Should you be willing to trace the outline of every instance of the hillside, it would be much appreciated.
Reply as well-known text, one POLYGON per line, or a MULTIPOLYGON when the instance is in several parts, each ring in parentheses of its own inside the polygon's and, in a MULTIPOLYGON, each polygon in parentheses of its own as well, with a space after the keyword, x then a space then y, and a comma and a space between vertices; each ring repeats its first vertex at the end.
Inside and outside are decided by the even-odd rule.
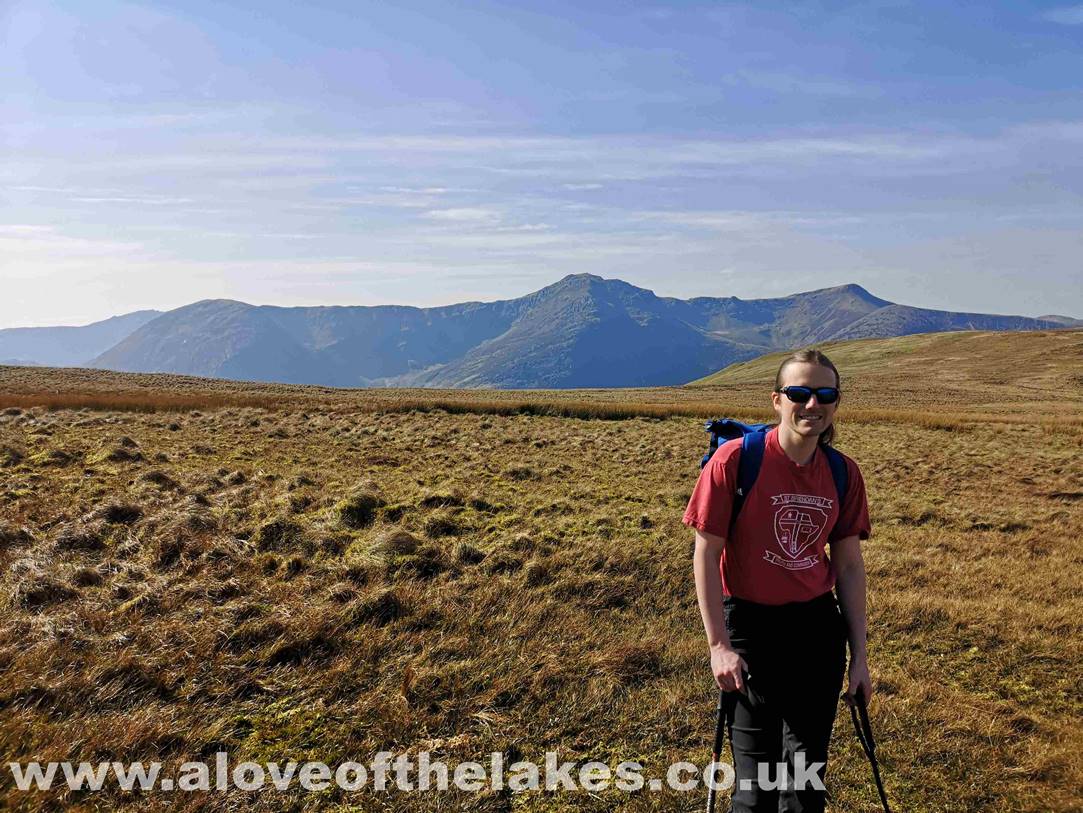
POLYGON ((1052 315, 1044 315, 1037 317, 1040 320, 1056 323, 1065 327, 1083 327, 1083 319, 1078 319, 1061 315, 1050 314, 1052 315))
MULTIPOLYGON (((834 362, 843 376, 844 402, 871 407, 880 404, 887 408, 954 408, 960 411, 1030 409, 1059 413, 1077 410, 1083 403, 1083 329, 1010 332, 971 331, 924 334, 893 338, 828 342, 818 345, 834 362)), ((788 353, 773 353, 732 365, 686 385, 686 389, 704 393, 711 389, 722 390, 740 402, 759 396, 773 381, 778 366, 788 353)))
POLYGON ((51 366, 71 366, 84 365, 93 358, 115 345, 140 327, 156 318, 162 312, 153 310, 142 310, 110 318, 83 326, 67 326, 0 329, 0 358, 23 363, 51 366))
POLYGON ((147 323, 89 362, 89 366, 132 372, 165 372, 256 381, 315 384, 338 387, 555 388, 669 386, 702 376, 728 363, 750 359, 774 350, 843 337, 898 335, 934 330, 976 328, 995 330, 1058 328, 1058 323, 1025 318, 937 311, 901 306, 876 297, 858 285, 845 285, 770 299, 744 300, 734 297, 666 298, 619 280, 577 273, 521 298, 491 302, 470 302, 430 308, 400 306, 302 307, 256 306, 228 300, 206 300, 177 309, 147 323))

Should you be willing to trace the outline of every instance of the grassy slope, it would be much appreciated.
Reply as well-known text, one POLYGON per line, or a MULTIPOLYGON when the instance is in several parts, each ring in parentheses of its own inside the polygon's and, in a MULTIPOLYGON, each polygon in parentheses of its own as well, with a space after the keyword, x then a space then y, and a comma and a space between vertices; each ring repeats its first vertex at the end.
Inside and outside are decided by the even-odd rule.
MULTIPOLYGON (((1053 331, 1001 332, 971 331, 923 334, 887 339, 862 339, 819 345, 841 371, 848 401, 864 406, 881 402, 888 406, 950 408, 965 412, 974 409, 1074 412, 1083 407, 1083 330, 1070 329, 1053 331)), ((686 385, 689 389, 724 388, 744 393, 749 387, 757 391, 770 381, 787 353, 775 353, 729 367, 686 385)))

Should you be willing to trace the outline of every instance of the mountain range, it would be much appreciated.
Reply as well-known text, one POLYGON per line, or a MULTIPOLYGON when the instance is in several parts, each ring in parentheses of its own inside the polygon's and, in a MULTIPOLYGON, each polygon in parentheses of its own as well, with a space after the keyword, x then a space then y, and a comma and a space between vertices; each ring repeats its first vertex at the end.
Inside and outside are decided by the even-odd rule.
POLYGON ((9 365, 74 366, 87 366, 91 359, 111 348, 138 328, 162 314, 156 310, 140 310, 83 326, 11 328, 0 330, 0 363, 9 365))
POLYGON ((1052 329, 1083 324, 1081 320, 1058 316, 1036 318, 941 311, 911 307, 880 299, 855 283, 777 298, 745 300, 734 297, 701 297, 685 300, 660 296, 620 280, 576 273, 524 297, 490 302, 469 302, 437 307, 375 306, 278 307, 253 305, 231 300, 204 300, 166 312, 139 311, 78 328, 27 328, 0 330, 0 359, 54 366, 83 366, 130 372, 163 372, 235 379, 343 386, 383 386, 553 388, 675 385, 697 379, 726 366, 774 351, 839 339, 889 337, 936 331, 1052 329))

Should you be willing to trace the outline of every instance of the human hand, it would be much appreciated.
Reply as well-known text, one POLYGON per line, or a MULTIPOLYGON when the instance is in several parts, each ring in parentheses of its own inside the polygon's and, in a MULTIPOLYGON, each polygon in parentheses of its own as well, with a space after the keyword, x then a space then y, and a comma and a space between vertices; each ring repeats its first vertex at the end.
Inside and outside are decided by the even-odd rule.
POLYGON ((721 647, 711 648, 711 668, 717 684, 722 691, 744 691, 744 678, 748 670, 747 665, 741 656, 733 648, 721 647))
POLYGON ((848 682, 848 687, 843 697, 848 706, 855 707, 857 700, 856 696, 859 692, 867 706, 871 699, 873 690, 867 664, 864 660, 852 660, 849 667, 848 682))

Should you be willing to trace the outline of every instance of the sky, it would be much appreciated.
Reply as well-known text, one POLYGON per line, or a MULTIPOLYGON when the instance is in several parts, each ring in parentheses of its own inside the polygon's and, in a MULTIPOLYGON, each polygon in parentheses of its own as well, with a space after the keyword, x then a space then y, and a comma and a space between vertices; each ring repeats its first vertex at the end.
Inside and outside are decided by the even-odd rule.
POLYGON ((853 282, 890 301, 946 310, 1083 317, 1083 5, 1019 2, 698 3, 618 2, 368 2, 0 0, 0 327, 85 323, 141 308, 169 309, 205 298, 231 298, 259 304, 439 304, 518 297, 580 271, 624 280, 664 296, 771 297, 853 282))

